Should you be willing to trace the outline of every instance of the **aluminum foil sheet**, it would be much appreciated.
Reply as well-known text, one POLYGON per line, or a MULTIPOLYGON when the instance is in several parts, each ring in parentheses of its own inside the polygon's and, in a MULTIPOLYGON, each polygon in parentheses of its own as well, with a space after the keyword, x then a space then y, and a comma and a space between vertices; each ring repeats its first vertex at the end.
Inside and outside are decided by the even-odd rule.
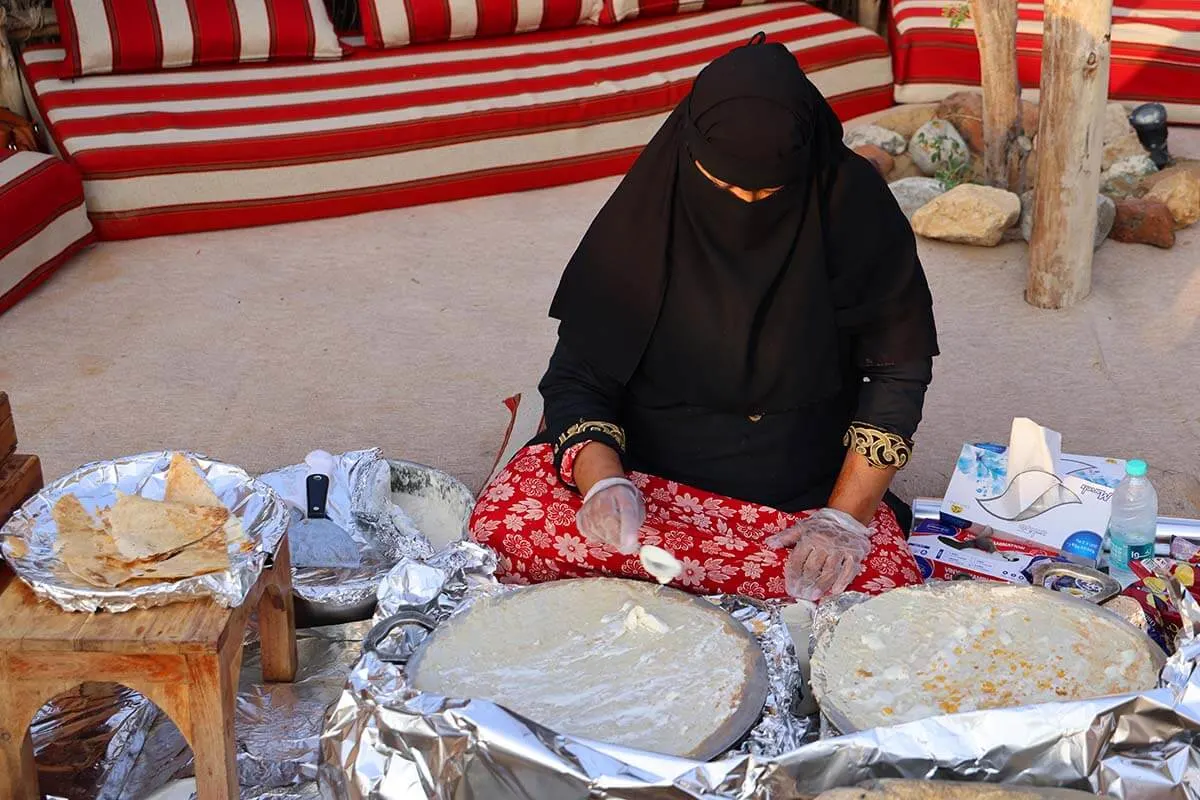
POLYGON ((271 488, 239 468, 192 453, 186 454, 225 504, 239 518, 253 546, 248 552, 231 554, 231 568, 227 571, 189 578, 107 589, 89 586, 65 570, 54 556, 58 531, 51 514, 52 506, 67 493, 77 496, 90 513, 117 502, 117 492, 160 499, 164 496, 166 471, 174 451, 158 451, 88 464, 46 486, 18 510, 0 531, 3 553, 14 570, 40 597, 55 602, 66 610, 90 612, 101 610, 118 612, 210 596, 227 607, 238 606, 256 581, 270 553, 275 550, 287 526, 288 510, 271 488))
MULTIPOLYGON (((358 662, 328 719, 321 745, 320 782, 326 797, 380 800, 485 797, 489 800, 577 798, 736 800, 784 800, 881 778, 956 780, 1078 788, 1117 798, 1200 798, 1200 670, 1200 638, 1183 641, 1164 667, 1160 689, 1127 696, 946 716, 817 741, 777 754, 752 749, 703 764, 564 737, 484 701, 441 701, 415 692, 406 684, 403 668, 369 651, 358 662)), ((845 595, 818 611, 812 636, 820 637, 841 610, 866 597, 845 595)), ((432 583, 410 596, 441 614, 449 613, 430 596, 432 583)), ((1180 591, 1185 615, 1200 622, 1200 606, 1180 591)), ((410 650, 419 638, 400 638, 400 651, 410 650)))
MULTIPOLYGON (((329 518, 349 533, 360 546, 362 562, 357 568, 293 568, 293 590, 302 600, 325 607, 354 608, 370 603, 383 576, 402 556, 427 557, 433 554, 433 547, 408 515, 391 501, 391 467, 377 448, 324 457, 332 462, 327 508, 329 518)), ((273 488, 294 511, 293 519, 299 519, 306 507, 305 479, 312 469, 308 463, 286 467, 261 476, 260 480, 273 488)), ((292 543, 293 553, 304 544, 298 540, 292 543)))
MULTIPOLYGON (((174 781, 193 775, 191 751, 173 722, 144 696, 114 684, 87 684, 54 700, 40 711, 32 729, 43 792, 69 800, 140 800, 174 781)), ((339 697, 349 670, 360 657, 362 639, 371 626, 368 621, 298 631, 299 669, 295 683, 262 683, 258 643, 252 642, 245 647, 236 706, 237 757, 242 799, 313 800, 319 796, 315 781, 319 740, 327 707, 339 697)))
POLYGON ((37 714, 30 729, 42 793, 67 800, 92 800, 120 797, 118 790, 131 771, 151 726, 160 713, 155 705, 136 692, 112 683, 85 683, 52 699, 37 714))

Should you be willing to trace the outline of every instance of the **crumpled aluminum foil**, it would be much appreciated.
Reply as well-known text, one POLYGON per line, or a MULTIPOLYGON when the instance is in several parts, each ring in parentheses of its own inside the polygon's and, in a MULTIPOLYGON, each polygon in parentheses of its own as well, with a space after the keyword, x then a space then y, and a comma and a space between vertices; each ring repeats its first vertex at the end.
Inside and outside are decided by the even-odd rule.
POLYGON ((120 786, 128 776, 144 744, 148 730, 160 712, 153 704, 137 692, 116 684, 106 683, 85 683, 50 700, 37 714, 30 728, 41 790, 44 794, 69 800, 88 800, 117 797, 110 787, 120 786))
MULTIPOLYGON (((368 651, 354 668, 337 706, 332 710, 322 740, 321 782, 328 796, 353 798, 398 797, 452 797, 461 787, 459 770, 471 766, 460 759, 485 739, 474 739, 471 732, 503 731, 504 740, 486 740, 492 758, 523 775, 528 768, 530 783, 521 784, 522 794, 498 775, 470 788, 480 797, 563 797, 565 786, 552 768, 545 776, 540 770, 554 762, 547 753, 554 752, 576 772, 582 763, 600 770, 599 774, 625 775, 645 763, 690 764, 701 773, 708 769, 695 762, 564 737, 485 701, 442 700, 412 690, 402 668, 368 651)), ((380 587, 377 621, 403 611, 418 612, 440 623, 467 608, 475 598, 515 590, 494 581, 495 554, 489 549, 463 541, 427 560, 405 559, 396 565, 380 587)), ((707 598, 745 625, 762 644, 768 667, 769 693, 762 718, 733 754, 776 755, 799 745, 808 733, 809 721, 792 713, 799 690, 799 670, 790 636, 775 606, 738 596, 726 595, 707 598)), ((415 625, 399 628, 380 648, 384 656, 406 660, 425 637, 425 631, 415 625)))
MULTIPOLYGON (((299 669, 294 683, 262 683, 259 644, 254 640, 245 646, 236 709, 237 762, 243 800, 255 797, 274 800, 301 800, 318 797, 316 782, 318 747, 326 710, 339 696, 349 670, 358 661, 362 639, 372 626, 368 621, 297 631, 299 669)), ((191 753, 176 725, 144 696, 111 684, 96 684, 88 706, 70 702, 77 692, 59 698, 40 715, 33 729, 41 773, 44 790, 71 800, 128 800, 145 797, 174 780, 193 775, 191 753), (80 737, 80 730, 92 731, 92 737, 80 737), (107 704, 96 700, 111 697, 107 704)))
MULTIPOLYGON (((359 800, 409 800, 419 798, 485 797, 491 800, 542 798, 620 798, 624 800, 784 800, 881 778, 960 780, 1079 788, 1118 798, 1200 798, 1200 784, 1193 778, 1200 764, 1200 639, 1188 639, 1164 666, 1162 688, 1134 695, 947 716, 817 741, 779 754, 746 752, 703 763, 587 742, 560 735, 484 701, 438 701, 412 690, 401 667, 369 651, 358 661, 328 719, 321 745, 320 781, 326 797, 359 800)), ((406 591, 438 616, 450 613, 410 569, 406 591)), ((814 638, 819 637, 839 604, 849 605, 862 599, 847 595, 814 621, 814 638)), ((406 656, 422 637, 400 637, 400 649, 406 656)), ((1200 622, 1200 606, 1182 595, 1185 610, 1200 622)))
POLYGON ((18 510, 1 529, 3 554, 18 575, 42 598, 51 600, 66 610, 118 612, 210 596, 223 606, 238 606, 256 581, 268 557, 276 548, 287 526, 288 510, 271 488, 239 468, 192 453, 186 453, 224 503, 239 518, 253 549, 231 554, 230 570, 195 577, 108 589, 90 586, 66 571, 56 557, 57 527, 50 512, 54 504, 67 493, 77 496, 90 513, 117 502, 117 492, 161 499, 165 490, 166 470, 175 451, 158 451, 87 464, 46 486, 18 510))
MULTIPOLYGON (((293 590, 302 600, 330 607, 356 608, 370 601, 384 575, 402 556, 427 557, 433 554, 433 547, 409 517, 391 502, 391 467, 378 448, 332 455, 333 466, 327 503, 327 515, 360 545, 362 562, 357 568, 293 568, 293 590)), ((311 468, 305 463, 283 468, 260 476, 260 480, 273 488, 295 512, 293 519, 299 519, 307 506, 305 482, 311 468)), ((293 553, 304 544, 298 540, 291 543, 293 553)))

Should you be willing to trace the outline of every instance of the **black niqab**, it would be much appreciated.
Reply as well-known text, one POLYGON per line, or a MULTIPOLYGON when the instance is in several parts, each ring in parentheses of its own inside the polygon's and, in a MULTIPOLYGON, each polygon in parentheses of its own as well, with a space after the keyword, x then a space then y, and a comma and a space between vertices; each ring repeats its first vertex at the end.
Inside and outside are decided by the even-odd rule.
POLYGON ((559 334, 571 349, 601 371, 626 384, 640 364, 656 385, 669 386, 680 402, 742 413, 768 413, 794 409, 836 394, 842 387, 845 362, 894 363, 937 355, 929 292, 910 227, 875 168, 842 145, 842 125, 783 45, 762 43, 761 35, 702 69, 693 87, 645 149, 593 223, 567 267, 549 313, 561 322, 559 334), (747 203, 702 175, 696 161, 720 181, 749 190, 779 189, 764 199, 747 203))

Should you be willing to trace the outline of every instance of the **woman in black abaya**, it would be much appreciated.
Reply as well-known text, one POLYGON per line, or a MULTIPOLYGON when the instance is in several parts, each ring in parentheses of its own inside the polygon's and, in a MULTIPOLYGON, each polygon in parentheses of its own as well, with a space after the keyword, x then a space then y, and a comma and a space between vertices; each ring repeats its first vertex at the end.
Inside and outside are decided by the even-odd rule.
POLYGON ((640 545, 655 544, 672 552, 685 568, 676 584, 694 591, 812 599, 844 590, 878 591, 921 580, 891 506, 904 507, 886 492, 895 474, 909 459, 937 346, 931 299, 910 226, 872 165, 843 147, 841 123, 786 49, 758 38, 706 66, 597 217, 566 268, 549 313, 560 321, 558 343, 541 384, 547 430, 517 456, 484 492, 472 520, 472 535, 500 552, 502 576, 517 582, 596 574, 645 576, 636 555, 640 545))

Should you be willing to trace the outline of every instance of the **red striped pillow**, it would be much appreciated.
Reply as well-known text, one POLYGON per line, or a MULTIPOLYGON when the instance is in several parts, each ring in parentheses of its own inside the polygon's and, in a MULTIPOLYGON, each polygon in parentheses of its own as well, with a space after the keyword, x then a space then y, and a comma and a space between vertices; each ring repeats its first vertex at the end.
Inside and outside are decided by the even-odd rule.
POLYGON ((67 57, 64 63, 65 77, 95 74, 154 71, 165 68, 245 62, 338 59, 344 53, 322 0, 54 0, 67 57))
POLYGON ((635 18, 673 15, 705 10, 707 11, 761 4, 771 0, 603 0, 603 9, 600 16, 600 23, 607 25, 635 18))
POLYGON ((523 32, 566 28, 598 21, 603 0, 359 0, 363 32, 368 47, 381 48, 482 37, 507 35, 523 32))

